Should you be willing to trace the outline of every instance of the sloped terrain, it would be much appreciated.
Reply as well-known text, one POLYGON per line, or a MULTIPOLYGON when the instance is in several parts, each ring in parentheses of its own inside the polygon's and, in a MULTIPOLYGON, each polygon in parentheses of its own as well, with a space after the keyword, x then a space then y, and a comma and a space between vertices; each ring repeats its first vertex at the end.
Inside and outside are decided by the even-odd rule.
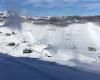
POLYGON ((26 57, 35 58, 39 58, 43 60, 49 61, 56 62, 63 65, 74 66, 80 67, 83 68, 90 69, 98 71, 99 67, 100 59, 99 60, 100 54, 99 52, 100 48, 100 41, 99 43, 100 37, 99 38, 100 33, 100 29, 99 26, 91 22, 89 22, 82 24, 80 23, 76 24, 72 24, 68 26, 64 27, 60 27, 48 25, 37 25, 25 22, 21 24, 22 28, 22 30, 15 30, 11 29, 6 26, 4 27, 0 27, 0 52, 17 57, 26 57), (92 65, 91 69, 88 67, 92 65), (96 67, 98 68, 95 68, 96 67))

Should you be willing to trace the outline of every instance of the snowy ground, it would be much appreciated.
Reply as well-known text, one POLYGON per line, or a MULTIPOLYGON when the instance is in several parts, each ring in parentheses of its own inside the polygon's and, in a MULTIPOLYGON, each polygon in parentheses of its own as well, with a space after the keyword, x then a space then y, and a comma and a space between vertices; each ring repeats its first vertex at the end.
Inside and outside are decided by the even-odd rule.
POLYGON ((58 63, 64 65, 73 66, 77 67, 76 66, 83 69, 98 72, 100 71, 99 66, 100 68, 100 58, 99 60, 100 52, 100 30, 99 26, 95 25, 94 23, 88 22, 89 23, 81 24, 74 24, 64 27, 59 27, 47 25, 43 25, 41 26, 28 23, 22 23, 22 31, 14 30, 12 30, 6 27, 0 27, 0 32, 3 32, 1 33, 0 34, 0 52, 17 57, 24 57, 35 58, 39 58, 42 60, 50 61, 58 63), (34 51, 30 54, 23 54, 23 50, 27 48, 30 49, 31 49, 34 51), (13 47, 7 46, 9 42, 13 42, 17 44, 13 47), (96 51, 90 51, 89 52, 88 47, 92 47, 96 48, 96 51), (9 33, 12 35, 8 36, 5 34, 9 33), (15 34, 12 34, 13 33, 11 32, 15 32, 15 34), (23 41, 26 41, 24 44, 23 41), (91 69, 90 67, 91 65, 91 69), (51 57, 48 57, 49 56, 51 57))
POLYGON ((60 65, 55 63, 52 63, 47 61, 43 61, 33 58, 35 59, 28 58, 16 57, 16 58, 6 55, 4 55, 0 53, 0 80, 100 80, 100 75, 98 74, 91 73, 87 72, 84 72, 84 71, 69 67, 60 65))

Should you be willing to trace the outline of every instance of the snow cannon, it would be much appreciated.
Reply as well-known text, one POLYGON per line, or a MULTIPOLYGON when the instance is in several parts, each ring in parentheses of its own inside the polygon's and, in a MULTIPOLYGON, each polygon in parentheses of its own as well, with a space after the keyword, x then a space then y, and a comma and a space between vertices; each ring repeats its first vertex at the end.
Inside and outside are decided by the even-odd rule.
POLYGON ((23 54, 28 54, 34 52, 30 49, 27 49, 27 48, 23 50, 23 54))

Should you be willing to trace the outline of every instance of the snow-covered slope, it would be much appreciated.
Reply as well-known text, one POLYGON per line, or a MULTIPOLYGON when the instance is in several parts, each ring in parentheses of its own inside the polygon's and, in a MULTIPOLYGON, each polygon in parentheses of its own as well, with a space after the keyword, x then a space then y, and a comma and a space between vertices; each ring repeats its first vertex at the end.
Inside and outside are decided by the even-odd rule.
POLYGON ((20 57, 31 57, 40 58, 44 60, 54 61, 58 63, 66 65, 74 66, 85 67, 82 65, 89 64, 96 65, 97 63, 98 67, 100 62, 99 56, 100 57, 100 37, 100 30, 99 26, 93 23, 89 22, 88 23, 82 24, 74 24, 64 27, 59 27, 47 25, 36 25, 29 23, 23 23, 21 24, 22 28, 22 31, 12 30, 7 27, 0 27, 0 52, 2 52, 13 56, 20 57), (26 49, 29 49, 33 51, 32 53, 28 54, 25 53, 24 55, 23 51, 26 49), (13 46, 8 46, 9 43, 13 43, 12 42, 16 44, 13 46), (92 48, 91 50, 89 49, 92 48))

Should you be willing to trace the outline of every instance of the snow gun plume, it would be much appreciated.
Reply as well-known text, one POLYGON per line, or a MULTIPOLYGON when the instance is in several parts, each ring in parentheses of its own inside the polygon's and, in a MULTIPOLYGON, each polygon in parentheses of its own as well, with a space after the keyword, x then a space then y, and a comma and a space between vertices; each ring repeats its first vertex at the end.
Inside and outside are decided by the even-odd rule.
POLYGON ((19 15, 21 14, 19 14, 21 11, 21 5, 20 0, 5 0, 5 4, 7 11, 8 14, 7 21, 5 24, 5 26, 6 26, 12 29, 16 29, 21 30, 21 20, 19 15))

